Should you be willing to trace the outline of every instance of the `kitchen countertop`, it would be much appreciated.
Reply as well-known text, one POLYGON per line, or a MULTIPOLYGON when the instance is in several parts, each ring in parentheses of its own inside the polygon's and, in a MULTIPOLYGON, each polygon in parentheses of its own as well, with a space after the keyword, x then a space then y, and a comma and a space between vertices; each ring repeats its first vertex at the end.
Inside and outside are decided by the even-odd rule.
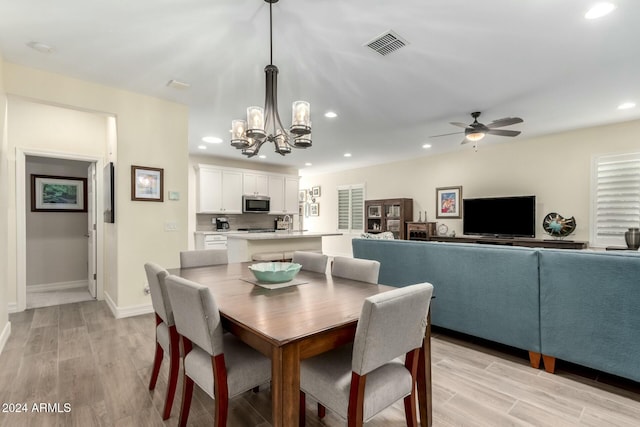
POLYGON ((275 231, 277 232, 252 233, 242 232, 238 233, 232 232, 224 232, 228 235, 228 239, 257 240, 273 240, 290 239, 316 237, 339 236, 343 233, 327 232, 294 231, 289 232, 287 231, 275 231))

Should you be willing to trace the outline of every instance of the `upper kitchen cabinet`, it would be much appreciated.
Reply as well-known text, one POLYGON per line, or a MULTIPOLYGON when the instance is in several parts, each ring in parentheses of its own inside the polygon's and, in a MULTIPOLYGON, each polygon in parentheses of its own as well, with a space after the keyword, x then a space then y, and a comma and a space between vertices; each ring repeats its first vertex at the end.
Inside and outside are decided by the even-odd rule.
POLYGON ((268 175, 264 174, 254 173, 243 173, 243 195, 269 196, 268 183, 269 179, 268 175))
POLYGON ((242 214, 242 209, 243 175, 241 171, 211 167, 204 165, 199 165, 197 171, 197 212, 201 213, 242 214))
POLYGON ((270 214, 298 214, 298 188, 299 184, 298 177, 293 176, 275 175, 271 175, 269 178, 269 194, 271 201, 270 208, 271 206, 270 214))

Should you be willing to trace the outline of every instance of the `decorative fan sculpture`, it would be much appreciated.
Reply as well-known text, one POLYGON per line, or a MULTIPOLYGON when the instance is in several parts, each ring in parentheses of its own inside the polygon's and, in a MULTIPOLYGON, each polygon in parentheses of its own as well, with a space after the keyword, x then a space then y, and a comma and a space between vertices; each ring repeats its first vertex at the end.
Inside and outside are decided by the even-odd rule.
POLYGON ((553 212, 546 215, 543 221, 543 229, 550 235, 554 237, 560 238, 564 238, 570 234, 575 230, 576 226, 576 222, 574 217, 569 218, 565 218, 557 213, 553 212))

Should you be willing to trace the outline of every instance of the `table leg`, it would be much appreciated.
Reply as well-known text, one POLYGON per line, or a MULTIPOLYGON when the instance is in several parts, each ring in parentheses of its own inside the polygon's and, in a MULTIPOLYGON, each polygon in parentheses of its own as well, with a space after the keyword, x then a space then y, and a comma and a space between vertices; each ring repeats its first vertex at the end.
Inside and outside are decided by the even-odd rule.
POLYGON ((431 427, 433 419, 432 416, 432 389, 431 366, 431 347, 430 343, 431 335, 431 314, 429 309, 427 317, 427 325, 425 333, 425 337, 422 348, 419 355, 417 384, 418 392, 418 397, 421 427, 431 427))
POLYGON ((274 427, 291 427, 298 426, 299 418, 299 408, 300 366, 299 347, 295 342, 281 347, 274 348, 272 354, 272 415, 274 427))

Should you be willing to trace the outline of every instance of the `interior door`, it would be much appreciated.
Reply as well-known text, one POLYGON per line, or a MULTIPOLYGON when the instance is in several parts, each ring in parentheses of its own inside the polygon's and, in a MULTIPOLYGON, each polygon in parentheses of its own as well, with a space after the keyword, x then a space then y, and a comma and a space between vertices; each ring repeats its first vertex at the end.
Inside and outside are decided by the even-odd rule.
POLYGON ((86 235, 88 239, 88 288, 89 292, 94 299, 97 295, 97 280, 96 231, 96 196, 95 192, 96 184, 96 165, 93 161, 88 167, 87 192, 88 231, 86 235))

